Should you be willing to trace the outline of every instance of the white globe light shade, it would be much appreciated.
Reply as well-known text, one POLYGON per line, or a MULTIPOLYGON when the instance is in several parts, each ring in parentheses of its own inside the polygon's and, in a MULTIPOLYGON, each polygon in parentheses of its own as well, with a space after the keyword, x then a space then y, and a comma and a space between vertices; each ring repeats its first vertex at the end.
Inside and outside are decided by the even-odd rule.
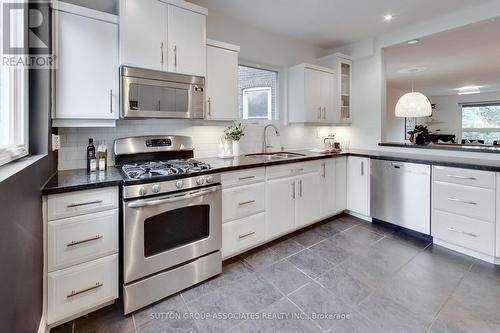
POLYGON ((432 115, 432 109, 431 104, 429 100, 426 96, 421 93, 417 92, 412 92, 404 95, 399 99, 396 105, 395 112, 396 117, 426 117, 432 115))

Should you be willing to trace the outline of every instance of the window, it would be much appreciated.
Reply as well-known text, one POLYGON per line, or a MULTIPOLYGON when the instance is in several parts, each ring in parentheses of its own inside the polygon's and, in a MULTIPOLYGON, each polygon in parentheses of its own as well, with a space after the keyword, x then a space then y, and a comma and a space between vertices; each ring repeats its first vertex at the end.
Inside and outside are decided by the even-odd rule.
POLYGON ((461 116, 462 140, 467 140, 472 141, 481 140, 485 143, 493 143, 493 141, 500 140, 500 102, 495 103, 465 104, 461 105, 461 116))
MULTIPOLYGON (((0 166, 13 160, 28 155, 28 99, 27 76, 28 72, 25 66, 21 65, 13 66, 4 65, 2 61, 0 65, 0 166)), ((24 37, 25 17, 22 10, 17 11, 13 10, 10 17, 10 38, 17 41, 22 41, 24 37)), ((19 54, 25 50, 22 48, 19 54)))
POLYGON ((270 70, 256 68, 240 65, 238 73, 239 73, 238 87, 239 95, 239 114, 241 119, 260 120, 275 120, 279 119, 277 106, 278 90, 278 72, 270 70))

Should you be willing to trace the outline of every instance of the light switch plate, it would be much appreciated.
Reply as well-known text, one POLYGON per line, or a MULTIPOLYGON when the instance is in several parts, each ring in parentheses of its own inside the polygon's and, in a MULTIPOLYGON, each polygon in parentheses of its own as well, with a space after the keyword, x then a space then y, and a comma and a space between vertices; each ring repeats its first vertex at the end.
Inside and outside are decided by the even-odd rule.
POLYGON ((60 148, 60 136, 55 134, 52 134, 52 151, 59 150, 60 148))

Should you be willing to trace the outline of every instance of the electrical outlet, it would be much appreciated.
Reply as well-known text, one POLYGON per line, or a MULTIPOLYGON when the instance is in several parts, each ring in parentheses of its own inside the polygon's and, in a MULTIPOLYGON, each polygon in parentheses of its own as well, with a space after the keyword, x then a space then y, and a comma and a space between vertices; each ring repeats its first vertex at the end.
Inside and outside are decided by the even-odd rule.
POLYGON ((52 134, 52 151, 59 150, 61 148, 60 141, 60 136, 55 134, 52 134))

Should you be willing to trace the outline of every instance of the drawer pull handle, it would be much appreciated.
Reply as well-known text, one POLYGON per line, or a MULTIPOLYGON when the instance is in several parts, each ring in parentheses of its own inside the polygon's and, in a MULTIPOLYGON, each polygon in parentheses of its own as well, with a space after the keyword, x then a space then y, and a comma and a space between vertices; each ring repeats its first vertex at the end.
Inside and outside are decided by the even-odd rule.
POLYGON ((78 203, 76 204, 74 203, 67 205, 67 208, 73 208, 83 206, 91 205, 96 204, 100 204, 104 202, 101 200, 97 200, 95 201, 88 202, 82 203, 78 203))
POLYGON ((255 232, 249 232, 249 233, 242 235, 237 236, 240 238, 238 239, 243 239, 247 237, 251 236, 255 234, 255 232))
POLYGON ((477 238, 477 235, 469 232, 466 232, 458 230, 457 229, 453 227, 449 227, 448 230, 451 231, 464 234, 464 235, 472 237, 477 238))
POLYGON ((477 203, 472 201, 468 201, 454 198, 447 198, 447 200, 455 202, 457 202, 473 205, 477 205, 477 203))
POLYGON ((240 181, 247 180, 255 178, 255 176, 248 176, 246 177, 241 177, 237 179, 240 181))
POLYGON ((97 289, 103 286, 103 283, 97 282, 96 283, 94 286, 84 289, 77 291, 71 291, 71 293, 67 295, 67 298, 70 298, 75 296, 92 290, 97 289))
POLYGON ((447 177, 452 178, 460 179, 471 180, 477 180, 477 178, 475 177, 462 176, 456 175, 447 175, 447 177))
POLYGON ((104 236, 100 235, 96 235, 95 237, 83 240, 77 241, 72 241, 66 245, 68 246, 66 247, 70 247, 85 243, 101 239, 104 236))
POLYGON ((238 203, 238 206, 244 206, 250 204, 255 203, 256 200, 251 200, 247 201, 238 203))

